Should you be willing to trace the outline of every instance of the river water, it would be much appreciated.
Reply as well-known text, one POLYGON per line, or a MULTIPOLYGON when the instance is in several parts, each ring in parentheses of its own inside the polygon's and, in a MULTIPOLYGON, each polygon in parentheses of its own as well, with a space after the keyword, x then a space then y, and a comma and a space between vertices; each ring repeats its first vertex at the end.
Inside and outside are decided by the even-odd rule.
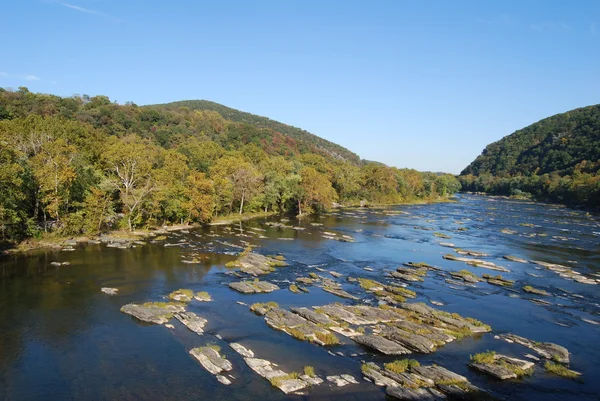
POLYGON ((0 258, 0 400, 270 400, 295 399, 385 400, 385 390, 361 379, 361 361, 388 362, 395 358, 376 354, 343 337, 342 344, 329 349, 294 339, 269 327, 244 304, 276 300, 281 307, 321 305, 332 302, 354 303, 311 286, 308 294, 293 294, 286 287, 297 277, 322 269, 343 274, 338 280, 347 291, 362 298, 358 302, 376 305, 376 299, 345 279, 350 276, 387 281, 383 273, 409 261, 426 262, 447 271, 466 269, 480 275, 498 273, 441 258, 454 250, 438 244, 447 241, 460 248, 487 253, 486 259, 512 270, 502 274, 516 283, 508 289, 479 282, 475 287, 450 286, 440 274, 429 274, 424 282, 408 286, 418 294, 414 302, 441 302, 439 309, 473 317, 492 326, 492 333, 451 343, 428 355, 410 355, 422 363, 436 363, 465 376, 500 400, 598 400, 600 392, 600 324, 600 295, 598 286, 567 280, 539 265, 517 263, 502 259, 503 254, 566 265, 592 279, 600 279, 600 217, 558 206, 460 194, 457 202, 393 207, 385 210, 347 210, 311 219, 284 221, 286 225, 302 227, 306 230, 267 226, 266 222, 279 222, 279 217, 168 234, 167 243, 148 244, 130 249, 107 248, 104 244, 77 245, 75 252, 48 251, 0 258), (493 337, 503 333, 514 333, 536 341, 550 341, 569 348, 572 369, 583 373, 581 382, 546 374, 540 361, 533 375, 519 380, 499 381, 468 368, 469 356, 489 349, 522 358, 532 350, 493 337), (145 324, 119 311, 123 304, 158 300, 179 287, 210 292, 213 302, 192 302, 188 309, 209 320, 204 335, 198 336, 174 320, 175 329, 145 324), (361 384, 338 388, 327 382, 308 390, 306 395, 286 396, 248 368, 241 357, 226 345, 234 340, 255 351, 258 357, 276 362, 285 372, 298 371, 311 364, 319 376, 351 373, 361 384), (290 265, 263 278, 279 285, 282 289, 269 294, 241 295, 226 285, 236 279, 224 265, 234 258, 244 240, 258 246, 258 253, 284 255, 290 265), (234 366, 232 386, 221 385, 187 353, 191 348, 217 343, 234 366), (550 291, 550 297, 539 297, 520 290, 527 284, 550 291), (324 231, 354 237, 353 244, 323 238, 324 231), (102 293, 100 287, 118 287, 119 294, 112 296, 102 293), (202 263, 188 265, 181 260, 197 257, 202 263), (550 305, 535 304, 531 298, 544 298, 550 305), (71 263, 58 268, 49 264, 54 261, 71 263), (443 240, 433 233, 443 233, 451 237, 443 240))

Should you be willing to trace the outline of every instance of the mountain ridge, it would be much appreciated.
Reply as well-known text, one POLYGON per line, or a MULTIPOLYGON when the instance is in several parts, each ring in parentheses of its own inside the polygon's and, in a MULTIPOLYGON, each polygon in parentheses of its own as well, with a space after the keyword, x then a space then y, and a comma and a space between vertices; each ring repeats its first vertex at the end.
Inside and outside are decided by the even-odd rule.
POLYGON ((496 141, 486 146, 482 153, 461 172, 460 179, 464 190, 477 191, 530 198, 597 207, 600 203, 600 104, 577 108, 542 119, 496 141))
POLYGON ((201 99, 197 100, 184 100, 158 104, 146 105, 141 107, 175 109, 186 107, 192 110, 205 110, 214 111, 218 113, 224 118, 231 121, 240 123, 253 125, 258 127, 272 130, 299 140, 314 144, 333 157, 343 159, 354 163, 359 164, 361 160, 359 156, 350 150, 342 146, 310 132, 300 128, 271 119, 270 118, 239 110, 213 101, 201 99))

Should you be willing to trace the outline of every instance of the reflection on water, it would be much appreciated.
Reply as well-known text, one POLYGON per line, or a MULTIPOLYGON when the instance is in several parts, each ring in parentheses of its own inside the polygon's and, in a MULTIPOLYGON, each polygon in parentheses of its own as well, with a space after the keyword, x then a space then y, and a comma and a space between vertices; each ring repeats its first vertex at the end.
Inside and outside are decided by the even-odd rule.
MULTIPOLYGON (((514 400, 596 399, 600 388, 600 326, 581 320, 600 321, 599 287, 568 281, 537 265, 513 263, 502 259, 503 254, 567 265, 591 278, 600 278, 599 248, 600 228, 598 216, 554 206, 463 195, 458 203, 396 207, 402 214, 381 210, 348 210, 307 221, 285 223, 306 229, 269 227, 264 221, 254 221, 228 227, 213 227, 169 235, 168 245, 152 244, 125 250, 96 245, 79 246, 75 252, 44 251, 32 255, 3 257, 0 261, 0 400, 87 400, 208 399, 221 400, 286 399, 285 395, 249 370, 241 358, 227 347, 227 342, 238 341, 255 350, 257 356, 275 361, 286 371, 300 371, 304 365, 313 365, 318 375, 349 373, 360 378, 360 360, 387 362, 391 358, 375 355, 347 340, 332 350, 343 355, 330 355, 326 349, 296 340, 268 328, 262 319, 237 302, 251 303, 274 300, 284 307, 292 305, 308 306, 343 300, 312 286, 309 294, 294 294, 286 290, 287 283, 320 267, 344 274, 344 289, 372 303, 373 299, 345 280, 345 276, 362 276, 384 281, 383 272, 409 261, 424 261, 447 270, 463 270, 467 265, 440 258, 452 249, 439 246, 439 242, 453 242, 457 247, 489 253, 493 261, 512 270, 507 277, 516 281, 515 291, 481 283, 475 288, 453 289, 441 278, 431 274, 423 283, 409 286, 418 293, 417 301, 438 301, 446 304, 442 309, 477 318, 491 325, 496 333, 511 332, 540 341, 551 341, 565 346, 572 352, 572 368, 583 373, 584 383, 550 377, 539 366, 532 378, 501 383, 467 369, 469 355, 491 349, 515 354, 514 346, 495 339, 493 334, 455 342, 430 355, 414 355, 421 363, 435 362, 468 377, 476 385, 489 390, 497 397, 514 400), (124 303, 157 300, 178 287, 209 291, 215 301, 208 303, 193 302, 188 309, 208 319, 205 336, 199 337, 177 324, 175 330, 141 323, 118 311, 124 303), (267 278, 284 288, 271 294, 241 295, 226 287, 233 279, 224 266, 246 241, 260 246, 260 253, 285 255, 291 266, 276 271, 267 278), (188 349, 209 343, 220 344, 234 365, 234 385, 223 387, 188 355, 188 349), (547 307, 534 304, 518 289, 527 284, 546 289, 553 294, 547 307), (352 236, 357 242, 347 243, 323 239, 324 230, 352 236), (117 287, 120 294, 111 297, 100 292, 100 287, 117 287), (69 262, 69 266, 52 267, 52 261, 69 262), (449 234, 451 239, 438 239, 433 232, 449 234), (502 233, 503 229, 515 230, 515 234, 502 233), (193 258, 198 264, 182 263, 193 258)), ((310 389, 305 399, 383 400, 383 390, 367 382, 339 389, 326 384, 310 389)), ((493 272, 467 267, 479 275, 493 272)))

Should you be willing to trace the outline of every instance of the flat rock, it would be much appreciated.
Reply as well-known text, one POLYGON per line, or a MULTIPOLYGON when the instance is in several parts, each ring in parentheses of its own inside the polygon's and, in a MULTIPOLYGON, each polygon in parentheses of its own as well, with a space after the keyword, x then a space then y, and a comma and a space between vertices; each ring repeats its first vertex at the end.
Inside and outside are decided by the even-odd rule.
POLYGON ((386 394, 394 398, 399 400, 414 401, 435 401, 445 399, 445 397, 443 398, 438 397, 433 394, 428 390, 423 388, 412 389, 408 388, 387 386, 386 390, 386 394))
POLYGON ((514 342, 536 351, 540 355, 545 358, 554 360, 560 363, 567 364, 569 363, 569 351, 564 347, 553 343, 545 342, 536 342, 520 336, 512 334, 505 334, 500 336, 506 340, 514 342))
POLYGON ((208 347, 201 347, 192 349, 189 353, 196 358, 207 371, 214 375, 220 374, 220 373, 232 370, 233 366, 232 366, 231 362, 221 356, 219 352, 215 349, 207 346, 208 347))
POLYGON ((310 321, 317 324, 326 325, 334 324, 336 323, 325 314, 318 313, 314 311, 304 307, 291 307, 290 309, 293 313, 297 314, 310 321))
POLYGON ((324 286, 321 288, 325 291, 333 294, 340 297, 355 300, 359 300, 359 298, 351 294, 340 288, 332 287, 328 286, 324 286))
POLYGON ((182 312, 174 314, 174 317, 187 327, 189 329, 199 335, 201 335, 204 333, 203 329, 207 322, 207 320, 203 318, 198 316, 192 312, 182 312))
POLYGON ((361 335, 359 336, 352 337, 353 340, 360 344, 365 346, 376 350, 384 354, 389 355, 399 355, 408 354, 412 352, 400 344, 396 342, 389 340, 379 336, 373 335, 361 335))
POLYGON ((506 255, 502 257, 505 259, 514 262, 522 263, 526 264, 530 262, 529 261, 515 256, 510 255, 506 255))
POLYGON ((101 292, 102 292, 109 295, 115 295, 118 293, 118 289, 116 288, 103 287, 101 288, 101 292))
POLYGON ((435 351, 436 347, 432 341, 421 335, 409 332, 392 327, 387 327, 382 331, 381 335, 406 347, 411 350, 422 353, 429 353, 435 351))
POLYGON ((420 366, 412 368, 411 367, 411 371, 431 380, 433 380, 436 384, 439 382, 462 382, 467 383, 468 381, 465 377, 455 373, 443 367, 435 365, 430 365, 428 366, 420 366))
POLYGON ((229 343, 230 347, 239 354, 247 358, 252 358, 254 357, 254 353, 253 351, 246 348, 240 344, 238 343, 229 343))
POLYGON ((142 321, 157 324, 165 324, 172 317, 174 313, 182 312, 185 310, 185 306, 181 304, 158 302, 153 303, 139 304, 126 304, 121 308, 121 312, 128 314, 142 321))
POLYGON ((247 294, 258 293, 267 293, 275 291, 281 289, 276 285, 266 281, 241 281, 239 282, 234 282, 229 284, 229 287, 239 292, 247 294))

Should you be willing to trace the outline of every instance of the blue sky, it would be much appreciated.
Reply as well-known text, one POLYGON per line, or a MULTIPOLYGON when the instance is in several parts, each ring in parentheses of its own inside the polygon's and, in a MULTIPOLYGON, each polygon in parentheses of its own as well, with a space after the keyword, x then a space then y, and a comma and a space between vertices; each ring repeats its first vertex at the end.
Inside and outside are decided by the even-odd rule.
POLYGON ((458 173, 491 142, 544 117, 586 105, 600 103, 600 1, 424 1, 310 1, 92 0, 6 0, 2 6, 0 78, 1 87, 27 86, 30 90, 68 96, 75 94, 106 95, 120 103, 131 101, 141 105, 188 99, 207 99, 297 126, 349 148, 365 159, 377 160, 393 166, 458 173))

